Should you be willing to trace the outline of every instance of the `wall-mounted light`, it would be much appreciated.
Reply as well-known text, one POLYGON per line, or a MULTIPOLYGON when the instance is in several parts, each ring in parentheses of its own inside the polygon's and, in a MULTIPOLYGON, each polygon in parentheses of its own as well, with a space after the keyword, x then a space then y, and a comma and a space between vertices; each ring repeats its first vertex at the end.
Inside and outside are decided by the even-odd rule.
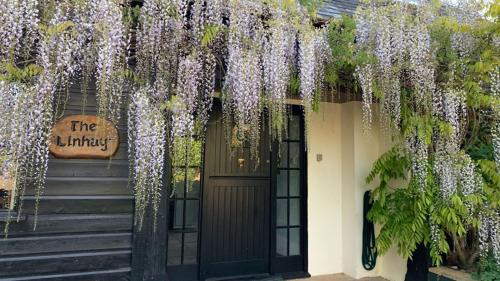
POLYGON ((323 155, 322 154, 318 154, 316 155, 317 161, 317 162, 321 162, 323 159, 323 155))
POLYGON ((242 168, 244 166, 245 160, 244 158, 239 158, 238 161, 239 167, 242 168))

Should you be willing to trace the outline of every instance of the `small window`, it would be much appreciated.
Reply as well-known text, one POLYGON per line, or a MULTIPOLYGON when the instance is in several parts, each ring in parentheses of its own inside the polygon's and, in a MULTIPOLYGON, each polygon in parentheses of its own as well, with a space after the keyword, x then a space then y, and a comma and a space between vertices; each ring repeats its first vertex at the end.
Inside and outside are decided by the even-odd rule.
POLYGON ((302 210, 304 202, 303 193, 304 186, 303 182, 303 166, 302 162, 305 157, 301 118, 300 112, 293 112, 293 109, 286 123, 288 135, 284 135, 280 148, 278 158, 278 163, 276 179, 276 257, 283 257, 300 256, 303 254, 301 248, 301 242, 303 230, 302 210))
POLYGON ((186 145, 185 154, 179 153, 172 158, 172 182, 169 199, 169 217, 168 244, 168 249, 167 266, 173 266, 184 265, 197 263, 198 255, 198 240, 199 208, 200 202, 202 163, 201 159, 202 155, 202 142, 195 138, 188 148, 186 145))
POLYGON ((12 195, 13 185, 13 181, 7 177, 5 176, 0 175, 0 211, 3 210, 7 210, 13 208, 13 200, 12 195))

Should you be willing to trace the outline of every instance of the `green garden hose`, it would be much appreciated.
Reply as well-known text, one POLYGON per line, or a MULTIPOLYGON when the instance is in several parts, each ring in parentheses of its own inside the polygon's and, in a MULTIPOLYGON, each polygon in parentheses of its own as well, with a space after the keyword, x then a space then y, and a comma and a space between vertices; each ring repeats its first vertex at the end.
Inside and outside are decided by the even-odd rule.
POLYGON ((373 222, 368 220, 367 215, 373 205, 370 201, 370 197, 371 191, 366 191, 364 195, 363 210, 363 234, 362 257, 362 261, 363 267, 367 270, 371 270, 375 267, 376 263, 377 255, 375 244, 375 235, 374 226, 373 222))

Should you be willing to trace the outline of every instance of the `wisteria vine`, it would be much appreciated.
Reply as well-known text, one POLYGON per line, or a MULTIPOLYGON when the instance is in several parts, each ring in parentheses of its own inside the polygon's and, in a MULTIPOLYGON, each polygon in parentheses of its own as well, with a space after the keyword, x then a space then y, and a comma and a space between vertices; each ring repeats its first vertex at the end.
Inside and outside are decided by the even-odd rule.
MULTIPOLYGON (((488 65, 489 83, 479 83, 475 90, 470 90, 475 82, 469 80, 478 66, 470 63, 481 58, 478 54, 480 36, 470 30, 481 30, 481 21, 488 21, 480 16, 480 3, 466 0, 439 6, 429 1, 420 1, 414 5, 407 2, 367 0, 359 6, 354 16, 356 23, 356 55, 360 60, 355 72, 361 93, 364 128, 369 129, 372 125, 372 107, 375 102, 380 102, 381 126, 389 128, 396 140, 400 140, 410 159, 410 186, 418 187, 418 194, 424 195, 437 189, 438 203, 432 203, 428 218, 431 252, 434 258, 447 250, 443 245, 444 230, 451 230, 438 217, 438 204, 453 206, 458 198, 464 201, 467 216, 462 218, 467 228, 475 223, 473 218, 481 218, 480 239, 483 256, 491 250, 499 262, 499 212, 497 207, 486 203, 486 207, 479 207, 476 195, 484 193, 485 178, 491 181, 478 166, 486 164, 473 158, 473 153, 469 154, 471 133, 471 118, 483 118, 492 122, 488 127, 494 158, 498 170, 499 146, 499 83, 498 62, 493 58, 492 66, 488 65), (478 95, 491 102, 484 102, 478 107, 478 95)), ((495 46, 494 38, 486 39, 485 46, 495 46)), ((457 234, 465 230, 454 230, 457 234)))
POLYGON ((128 134, 129 156, 132 165, 130 179, 135 192, 135 223, 141 227, 143 223, 147 205, 151 205, 153 210, 152 214, 156 219, 161 197, 161 189, 165 184, 163 180, 165 151, 166 147, 166 119, 160 107, 154 100, 152 96, 153 89, 149 87, 143 87, 132 93, 128 114, 128 134))
MULTIPOLYGON (((136 223, 142 225, 149 205, 156 216, 165 183, 163 177, 167 152, 178 153, 190 148, 193 137, 203 138, 211 110, 215 90, 219 87, 229 144, 238 149, 249 143, 252 158, 258 158, 261 135, 266 128, 278 143, 286 132, 287 100, 294 89, 301 98, 304 111, 307 137, 310 115, 325 89, 325 71, 333 59, 326 29, 316 27, 306 8, 292 1, 212 0, 144 0, 139 11, 126 0, 57 1, 21 0, 0 0, 0 49, 0 74, 5 78, 0 81, 0 114, 12 114, 13 122, 0 121, 0 172, 15 180, 14 196, 16 205, 20 206, 26 185, 34 183, 38 199, 42 193, 47 169, 51 125, 64 111, 67 88, 80 79, 84 94, 91 80, 96 80, 99 115, 116 123, 123 114, 122 110, 128 101, 128 136, 131 182, 136 198, 136 223), (216 86, 216 73, 220 74, 220 83, 216 86)), ((396 1, 365 1, 356 12, 356 55, 366 60, 356 65, 355 75, 361 92, 364 125, 368 129, 372 123, 372 104, 379 101, 384 124, 401 133, 405 149, 411 157, 412 178, 422 193, 436 185, 443 200, 450 200, 457 194, 474 197, 483 187, 476 164, 463 149, 470 102, 462 83, 468 72, 467 63, 478 46, 477 41, 465 28, 457 28, 449 38, 450 52, 456 55, 458 63, 443 75, 433 34, 440 10, 425 1, 417 5, 396 1)), ((483 246, 498 254, 498 225, 498 214, 483 213, 481 231, 483 246)), ((447 13, 458 27, 472 27, 480 16, 473 12, 475 5, 463 5, 463 10, 451 5, 447 13)), ((497 169, 500 165, 500 109, 496 108, 494 122, 490 129, 497 169)), ((491 71, 488 82, 480 89, 499 99, 499 67, 491 71)), ((436 220, 428 223, 437 246, 443 235, 436 220)), ((474 213, 474 205, 466 206, 474 213)))
POLYGON ((127 0, 55 1, 22 0, 10 1, 3 0, 0 15, 0 60, 3 64, 1 74, 8 78, 2 85, 2 93, 11 93, 2 96, 2 111, 19 110, 17 129, 2 126, 1 166, 3 174, 15 178, 17 204, 21 204, 25 182, 28 178, 37 180, 40 195, 43 188, 48 159, 51 126, 64 112, 70 86, 76 82, 82 85, 84 109, 89 85, 95 80, 98 115, 115 123, 120 120, 125 102, 129 102, 128 112, 131 180, 136 196, 136 221, 142 223, 147 206, 151 204, 156 211, 160 194, 159 190, 164 184, 158 173, 162 168, 166 148, 177 154, 180 146, 188 145, 194 137, 203 139, 206 126, 209 119, 216 83, 216 71, 223 73, 221 80, 223 107, 230 133, 228 137, 233 145, 240 146, 250 142, 253 157, 257 157, 261 132, 266 122, 275 140, 281 140, 285 129, 286 101, 290 88, 290 80, 299 75, 306 114, 310 113, 311 105, 322 91, 323 71, 329 51, 325 33, 315 28, 306 8, 294 3, 239 0, 224 1, 154 0, 143 1, 140 11, 127 0), (158 135, 153 136, 154 127, 158 135))

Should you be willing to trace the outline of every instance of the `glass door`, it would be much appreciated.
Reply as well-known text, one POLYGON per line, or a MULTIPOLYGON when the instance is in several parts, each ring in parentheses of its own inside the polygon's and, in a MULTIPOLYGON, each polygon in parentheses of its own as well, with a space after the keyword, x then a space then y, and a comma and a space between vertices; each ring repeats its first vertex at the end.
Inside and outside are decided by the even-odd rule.
POLYGON ((279 153, 275 153, 274 192, 273 196, 275 201, 274 216, 274 221, 273 225, 275 229, 274 238, 274 248, 271 254, 273 259, 272 266, 273 273, 298 273, 306 271, 306 233, 305 229, 306 225, 306 199, 305 168, 306 158, 303 127, 304 128, 302 113, 299 108, 291 108, 287 124, 287 134, 284 135, 282 142, 279 146, 279 153))
POLYGON ((202 142, 196 139, 186 151, 186 155, 176 155, 172 161, 172 183, 168 201, 169 205, 168 249, 167 256, 167 271, 171 280, 181 281, 184 280, 196 280, 198 275, 198 269, 199 227, 201 183, 202 173, 201 169, 202 161, 202 142))

